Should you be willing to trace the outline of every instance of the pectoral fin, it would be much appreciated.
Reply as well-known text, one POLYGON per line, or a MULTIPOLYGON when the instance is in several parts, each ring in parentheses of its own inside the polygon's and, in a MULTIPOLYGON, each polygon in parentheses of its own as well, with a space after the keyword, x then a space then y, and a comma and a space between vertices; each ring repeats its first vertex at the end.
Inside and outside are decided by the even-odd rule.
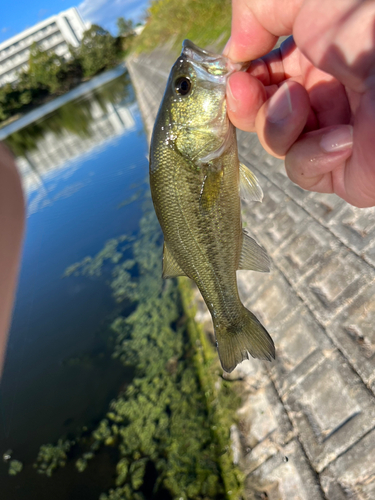
POLYGON ((204 178, 203 184, 201 189, 200 200, 200 206, 201 210, 205 215, 211 212, 216 206, 220 198, 220 190, 223 173, 222 169, 217 171, 208 171, 204 178))
POLYGON ((176 277, 179 276, 185 276, 185 274, 180 267, 170 252, 165 242, 164 241, 163 252, 163 266, 162 275, 163 279, 176 277))
POLYGON ((239 265, 239 269, 246 270, 252 270, 260 272, 269 272, 271 263, 266 250, 262 247, 252 238, 243 230, 243 235, 242 248, 239 265))
POLYGON ((240 188, 241 198, 245 199, 249 201, 257 201, 261 202, 263 198, 263 193, 258 180, 248 167, 241 163, 240 164, 239 168, 240 174, 240 188))

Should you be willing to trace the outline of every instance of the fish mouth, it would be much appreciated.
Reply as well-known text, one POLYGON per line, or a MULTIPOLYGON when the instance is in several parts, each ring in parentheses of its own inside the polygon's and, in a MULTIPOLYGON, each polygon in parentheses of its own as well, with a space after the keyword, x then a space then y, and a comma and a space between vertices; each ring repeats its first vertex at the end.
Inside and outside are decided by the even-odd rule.
MULTIPOLYGON (((201 48, 194 44, 191 40, 187 39, 186 38, 183 42, 182 47, 182 52, 188 55, 186 52, 189 52, 189 56, 191 51, 197 56, 206 59, 207 57, 217 59, 218 55, 201 48)), ((224 59, 224 56, 220 56, 218 57, 223 57, 224 59)))
POLYGON ((181 55, 186 57, 189 60, 199 65, 213 75, 229 77, 229 75, 235 72, 247 69, 249 63, 235 63, 228 58, 222 55, 215 54, 199 47, 186 38, 183 42, 181 55))

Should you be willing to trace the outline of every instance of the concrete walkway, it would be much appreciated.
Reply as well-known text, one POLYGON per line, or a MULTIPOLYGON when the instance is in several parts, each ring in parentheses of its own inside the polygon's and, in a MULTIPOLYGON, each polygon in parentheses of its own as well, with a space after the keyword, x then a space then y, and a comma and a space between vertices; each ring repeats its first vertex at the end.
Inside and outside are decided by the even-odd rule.
MULTIPOLYGON (((291 183, 285 174, 283 162, 268 155, 261 147, 255 135, 238 131, 240 159, 257 175, 264 192, 264 202, 244 205, 244 219, 247 229, 267 250, 273 261, 273 268, 270 274, 242 271, 238 273, 239 289, 244 304, 255 313, 267 328, 276 343, 277 360, 271 364, 253 360, 244 362, 229 376, 233 379, 242 378, 246 396, 243 407, 239 410, 240 426, 232 428, 233 441, 241 444, 240 464, 246 473, 249 486, 247 499, 298 500, 375 500, 375 209, 356 209, 335 196, 306 192, 291 183)), ((149 137, 173 58, 159 49, 152 54, 130 59, 128 66, 149 137)), ((208 313, 200 306, 199 320, 210 324, 208 313)))

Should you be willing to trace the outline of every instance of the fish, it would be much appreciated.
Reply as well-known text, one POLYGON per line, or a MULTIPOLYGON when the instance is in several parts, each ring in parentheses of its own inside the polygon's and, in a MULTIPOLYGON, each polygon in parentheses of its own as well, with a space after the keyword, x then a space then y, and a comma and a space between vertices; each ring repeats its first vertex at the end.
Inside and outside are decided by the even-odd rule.
POLYGON ((252 357, 267 360, 275 359, 275 346, 267 331, 255 315, 242 304, 238 292, 236 272, 240 269, 268 272, 270 268, 270 260, 265 249, 261 246, 242 228, 241 213, 241 196, 254 201, 261 201, 263 196, 262 190, 254 174, 239 161, 235 128, 227 116, 226 99, 226 85, 228 77, 234 72, 242 70, 242 65, 234 63, 222 55, 216 55, 195 45, 189 40, 184 40, 181 53, 171 69, 166 87, 154 125, 150 147, 150 188, 155 211, 164 235, 163 258, 163 278, 186 276, 195 282, 207 306, 212 317, 217 350, 223 370, 229 373, 241 362, 252 357))

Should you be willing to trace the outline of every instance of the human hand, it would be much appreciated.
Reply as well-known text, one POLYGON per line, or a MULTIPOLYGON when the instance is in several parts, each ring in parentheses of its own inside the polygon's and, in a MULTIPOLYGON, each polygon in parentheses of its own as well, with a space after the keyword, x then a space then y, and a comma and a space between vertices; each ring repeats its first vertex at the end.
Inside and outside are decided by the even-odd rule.
POLYGON ((253 60, 247 73, 235 73, 229 79, 227 97, 229 119, 237 128, 248 131, 256 131, 264 148, 274 156, 285 159, 286 170, 292 181, 307 190, 326 193, 334 193, 355 206, 366 207, 375 206, 375 2, 352 0, 233 0, 232 35, 223 53, 235 61, 253 60), (269 53, 279 37, 294 34, 277 49, 269 53))

